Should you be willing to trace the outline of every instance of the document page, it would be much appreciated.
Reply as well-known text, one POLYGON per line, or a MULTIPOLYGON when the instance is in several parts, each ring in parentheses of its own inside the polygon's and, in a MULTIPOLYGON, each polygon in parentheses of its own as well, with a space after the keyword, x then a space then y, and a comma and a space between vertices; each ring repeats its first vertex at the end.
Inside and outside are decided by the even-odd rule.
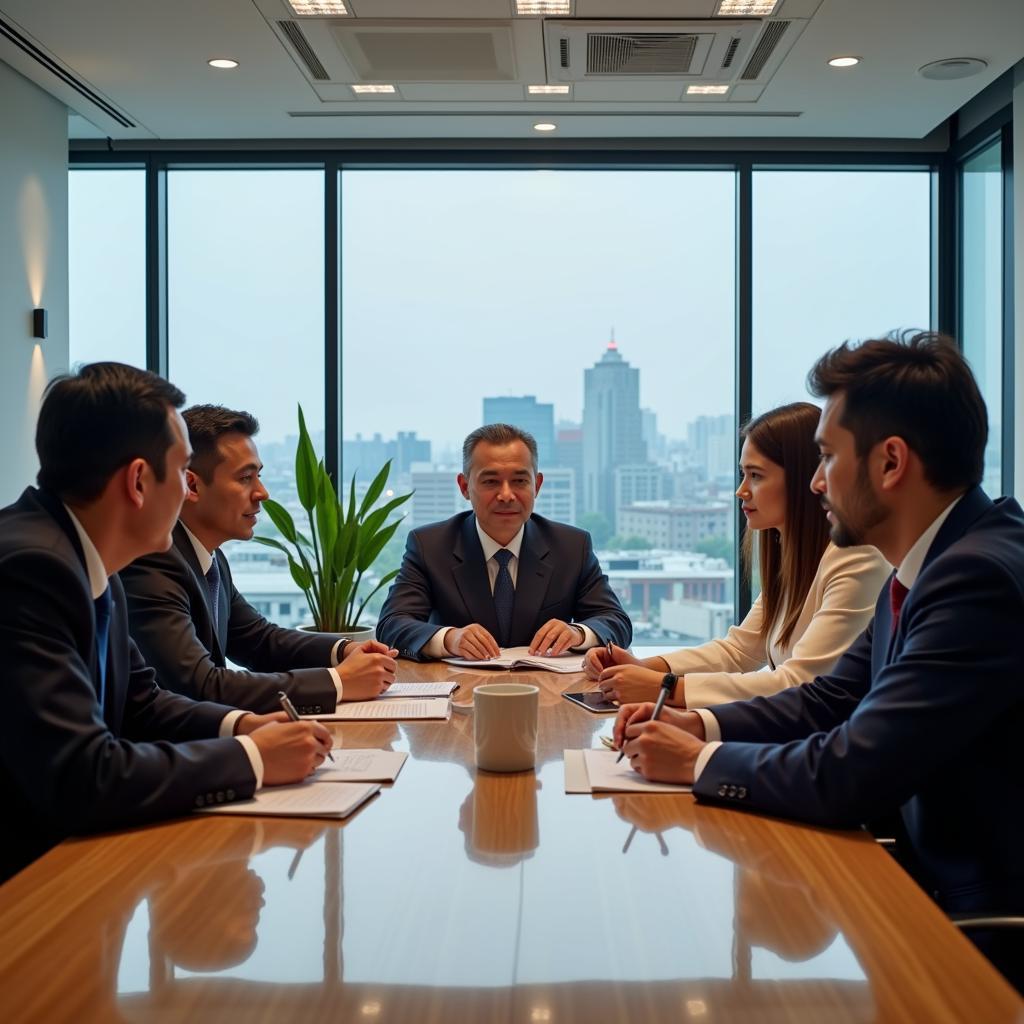
POLYGON ((250 799, 196 809, 198 813, 249 815, 344 818, 380 790, 379 784, 361 784, 308 781, 294 785, 269 787, 260 790, 250 799))
POLYGON ((682 793, 691 792, 692 786, 652 782, 645 779, 632 769, 627 758, 618 764, 614 763, 619 756, 617 751, 598 749, 583 750, 584 761, 590 785, 592 791, 669 793, 682 793))
POLYGON ((433 719, 445 720, 450 717, 450 700, 446 698, 400 699, 363 701, 339 704, 334 712, 302 716, 303 718, 324 721, 433 719))
POLYGON ((394 683, 382 694, 376 699, 447 697, 460 685, 456 682, 445 681, 439 682, 394 683))
POLYGON ((325 760, 316 770, 313 777, 317 782, 392 782, 396 779, 408 756, 407 752, 375 749, 356 749, 336 748, 332 751, 335 761, 325 760))
POLYGON ((551 657, 540 655, 530 655, 528 646, 502 648, 498 658, 475 660, 456 658, 447 658, 443 660, 454 665, 464 667, 475 667, 495 669, 541 669, 566 674, 576 673, 583 670, 583 657, 577 652, 551 657))

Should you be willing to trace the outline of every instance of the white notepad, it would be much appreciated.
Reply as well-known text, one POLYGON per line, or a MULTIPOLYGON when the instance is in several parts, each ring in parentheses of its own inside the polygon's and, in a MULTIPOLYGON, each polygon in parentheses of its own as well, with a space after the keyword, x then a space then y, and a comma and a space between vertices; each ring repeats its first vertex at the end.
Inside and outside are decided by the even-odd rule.
POLYGON ((617 765, 618 752, 602 749, 592 749, 580 751, 565 751, 565 792, 606 792, 688 793, 692 791, 692 786, 648 781, 634 771, 626 759, 617 765))
POLYGON ((376 699, 447 697, 460 685, 456 682, 445 681, 443 682, 428 682, 394 683, 376 699))
POLYGON ((408 757, 407 752, 376 749, 358 749, 336 748, 332 751, 334 758, 334 762, 326 760, 316 769, 313 778, 318 782, 394 782, 408 757))
POLYGON ((339 704, 334 712, 300 716, 304 718, 322 721, 387 720, 434 719, 445 720, 450 717, 450 700, 445 698, 407 699, 399 698, 391 700, 378 700, 352 702, 339 704))
POLYGON ((583 658, 577 653, 551 657, 529 654, 529 648, 525 646, 502 648, 500 656, 492 659, 474 660, 458 658, 445 658, 444 661, 458 667, 467 667, 503 670, 525 669, 530 670, 545 670, 563 674, 571 674, 583 671, 583 658))
POLYGON ((196 809, 198 813, 270 816, 345 818, 381 789, 378 783, 365 784, 307 781, 294 785, 268 787, 260 790, 250 799, 196 809))

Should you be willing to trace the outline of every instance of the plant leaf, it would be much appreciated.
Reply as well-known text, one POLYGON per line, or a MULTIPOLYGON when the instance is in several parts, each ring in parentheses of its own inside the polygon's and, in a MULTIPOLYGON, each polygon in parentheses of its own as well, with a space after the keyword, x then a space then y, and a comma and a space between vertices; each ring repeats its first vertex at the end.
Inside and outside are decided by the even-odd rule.
POLYGON ((318 465, 318 491, 316 505, 316 527, 320 537, 321 557, 325 572, 332 571, 335 545, 339 535, 339 513, 337 499, 333 484, 322 462, 318 465))
POLYGON ((307 569, 297 563, 293 560, 289 559, 289 568, 292 578, 298 587, 308 594, 312 585, 312 579, 310 574, 307 569))
POLYGON ((395 569, 386 574, 378 583, 362 602, 355 616, 357 622, 361 617, 364 609, 369 601, 380 589, 388 584, 398 576, 400 569, 395 569))
POLYGON ((289 550, 279 541, 275 539, 261 536, 255 536, 251 539, 257 543, 274 548, 282 552, 291 557, 289 550))
POLYGON ((295 475, 296 487, 300 503, 307 512, 311 512, 316 502, 317 488, 316 475, 317 461, 300 404, 298 409, 299 423, 299 437, 295 462, 295 475))
POLYGON ((290 542, 294 544, 297 542, 297 532, 291 515, 281 504, 267 497, 262 503, 262 507, 266 512, 274 527, 290 542))
POLYGON ((384 547, 394 534, 402 520, 397 520, 373 536, 368 536, 364 539, 360 536, 360 545, 356 562, 358 568, 361 573, 366 571, 379 555, 384 547))
POLYGON ((391 460, 389 459, 384 464, 370 485, 359 508, 359 518, 363 519, 383 491, 390 472, 391 460))

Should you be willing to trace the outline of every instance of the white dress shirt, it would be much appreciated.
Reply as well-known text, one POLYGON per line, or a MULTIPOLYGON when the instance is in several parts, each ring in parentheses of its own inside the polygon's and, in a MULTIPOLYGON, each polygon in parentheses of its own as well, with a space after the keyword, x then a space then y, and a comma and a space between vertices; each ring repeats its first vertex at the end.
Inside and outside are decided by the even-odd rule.
MULTIPOLYGON (((508 568, 514 589, 516 587, 520 552, 525 530, 525 523, 519 530, 515 536, 505 545, 500 544, 485 533, 477 519, 475 523, 484 556, 489 582, 490 589, 492 596, 500 566, 494 556, 499 550, 506 549, 510 551, 513 557, 508 561, 508 568)), ((424 652, 428 657, 437 659, 447 657, 450 653, 444 645, 444 639, 448 632, 455 627, 442 627, 433 635, 424 648, 424 652)), ((583 640, 570 649, 577 650, 585 650, 598 644, 597 637, 589 627, 581 623, 577 627, 584 632, 583 640)))
MULTIPOLYGON (((896 572, 896 577, 909 591, 918 577, 928 552, 939 530, 963 495, 960 495, 945 508, 919 537, 906 554, 896 572)), ((700 708, 695 711, 701 717, 705 731, 706 744, 699 754, 694 766, 694 783, 698 780, 704 768, 722 742, 720 727, 712 711, 706 708, 700 708)))
MULTIPOLYGON (((93 600, 99 599, 109 585, 109 575, 96 548, 88 534, 71 509, 65 503, 64 507, 68 514, 79 538, 85 559, 93 600)), ((258 747, 249 736, 234 736, 235 723, 248 712, 236 709, 225 715, 220 724, 218 734, 220 738, 230 737, 235 738, 243 747, 248 757, 255 776, 257 789, 261 788, 263 777, 263 763, 258 747)))

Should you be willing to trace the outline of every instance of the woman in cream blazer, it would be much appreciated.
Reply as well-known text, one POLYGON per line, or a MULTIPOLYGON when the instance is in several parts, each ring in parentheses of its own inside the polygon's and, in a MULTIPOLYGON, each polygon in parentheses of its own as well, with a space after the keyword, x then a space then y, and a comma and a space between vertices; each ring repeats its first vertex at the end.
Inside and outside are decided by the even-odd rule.
POLYGON ((750 422, 742 431, 741 482, 736 494, 749 523, 743 559, 749 572, 756 531, 762 590, 744 620, 721 639, 641 661, 619 647, 590 649, 585 668, 609 698, 624 703, 655 699, 666 672, 679 677, 669 703, 694 708, 773 694, 784 688, 807 682, 828 671, 870 621, 878 595, 892 569, 873 546, 839 548, 829 541, 828 523, 818 497, 808 489, 818 460, 814 436, 820 410, 808 403, 795 403, 771 411, 750 422))

